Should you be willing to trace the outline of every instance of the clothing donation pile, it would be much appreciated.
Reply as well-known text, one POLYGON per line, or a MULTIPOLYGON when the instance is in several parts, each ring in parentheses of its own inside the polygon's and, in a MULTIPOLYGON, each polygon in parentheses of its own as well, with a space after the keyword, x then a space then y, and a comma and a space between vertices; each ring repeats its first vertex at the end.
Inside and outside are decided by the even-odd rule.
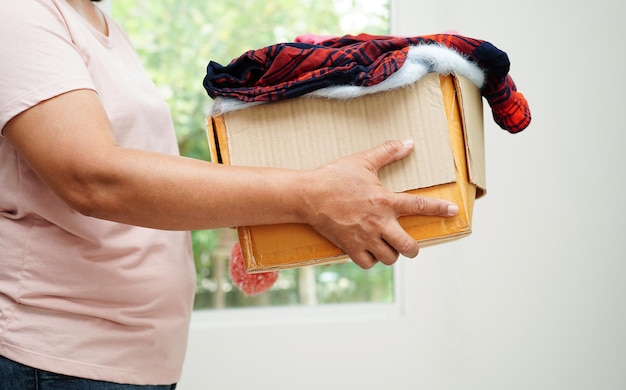
MULTIPOLYGON (((466 77, 477 87, 490 106, 494 121, 503 129, 511 133, 517 133, 527 128, 532 118, 527 101, 517 88, 509 73, 510 63, 507 54, 489 42, 456 34, 438 34, 410 37, 388 36, 378 36, 363 34, 338 37, 321 37, 310 35, 297 37, 294 42, 281 43, 254 50, 248 51, 224 66, 212 61, 208 64, 203 84, 208 94, 214 100, 211 114, 220 114, 260 104, 301 97, 314 96, 338 99, 347 99, 402 87, 414 83, 429 73, 450 74, 455 73, 466 77)), ((258 274, 246 275, 243 267, 231 266, 231 276, 241 290, 248 295, 255 295, 272 287, 267 278, 261 279, 258 274), (262 281, 262 286, 255 286, 255 280, 262 281), (233 269, 244 274, 233 275, 233 269)), ((233 256, 230 261, 241 261, 241 256, 233 256)), ((269 280, 276 280, 276 272, 272 272, 269 280)))

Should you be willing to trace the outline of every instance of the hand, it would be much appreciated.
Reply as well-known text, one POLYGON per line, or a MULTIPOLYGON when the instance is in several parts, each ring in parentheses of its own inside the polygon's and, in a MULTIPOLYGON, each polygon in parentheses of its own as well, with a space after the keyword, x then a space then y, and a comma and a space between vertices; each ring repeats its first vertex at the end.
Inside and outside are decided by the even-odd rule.
POLYGON ((384 188, 379 180, 378 173, 381 167, 406 157, 413 149, 413 141, 388 141, 383 144, 371 149, 335 161, 313 171, 313 177, 303 192, 305 201, 311 213, 307 219, 313 228, 343 250, 356 264, 365 269, 371 268, 377 262, 390 265, 396 262, 399 254, 409 257, 415 257, 419 251, 419 245, 399 224, 398 217, 409 215, 436 215, 444 217, 456 215, 458 208, 453 202, 400 193, 394 193, 384 188))

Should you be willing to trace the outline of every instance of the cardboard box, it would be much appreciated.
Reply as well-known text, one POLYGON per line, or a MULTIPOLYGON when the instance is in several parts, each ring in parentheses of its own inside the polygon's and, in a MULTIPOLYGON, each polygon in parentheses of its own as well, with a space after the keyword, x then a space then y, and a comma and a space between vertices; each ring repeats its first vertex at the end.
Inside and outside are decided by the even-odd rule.
MULTIPOLYGON (((410 156, 381 170, 381 181, 389 190, 452 200, 460 207, 456 217, 409 216, 400 218, 401 225, 422 247, 470 235, 474 201, 486 192, 485 174, 482 99, 478 89, 468 80, 460 76, 429 74, 421 80, 404 88, 343 100, 312 97, 303 97, 275 103, 258 105, 208 118, 208 135, 213 161, 225 164, 267 166, 301 169, 314 168, 340 157, 375 146, 389 139, 415 139, 415 149, 410 156)), ((313 265, 333 263, 347 260, 343 252, 307 225, 301 224, 237 227, 247 273, 251 273, 313 265)))

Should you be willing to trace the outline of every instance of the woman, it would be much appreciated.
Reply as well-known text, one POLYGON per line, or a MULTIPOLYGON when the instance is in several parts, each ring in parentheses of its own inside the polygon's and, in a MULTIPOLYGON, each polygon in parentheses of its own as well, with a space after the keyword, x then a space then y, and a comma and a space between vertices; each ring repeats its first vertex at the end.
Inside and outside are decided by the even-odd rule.
POLYGON ((391 193, 381 186, 376 173, 381 167, 405 157, 412 149, 412 141, 393 141, 309 171, 222 166, 179 156, 170 114, 119 26, 87 0, 1 0, 0 30, 3 54, 0 64, 0 257, 0 389, 83 389, 174 388, 181 374, 195 284, 188 230, 273 223, 307 223, 341 248, 360 266, 368 269, 376 263, 393 264, 400 255, 417 256, 418 245, 397 223, 398 216, 417 214, 448 216, 456 214, 457 206, 444 201, 391 193))

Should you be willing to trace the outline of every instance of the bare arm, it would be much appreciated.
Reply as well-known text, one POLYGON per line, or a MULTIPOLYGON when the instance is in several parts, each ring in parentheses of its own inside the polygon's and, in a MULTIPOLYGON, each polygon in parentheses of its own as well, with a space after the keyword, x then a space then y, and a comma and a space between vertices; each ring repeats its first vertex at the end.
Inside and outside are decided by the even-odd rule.
POLYGON ((396 141, 342 159, 314 170, 300 171, 279 169, 224 166, 198 160, 119 147, 111 131, 110 124, 95 92, 88 90, 79 90, 64 94, 39 104, 12 119, 4 129, 4 135, 45 182, 69 205, 85 215, 134 225, 171 230, 191 230, 235 226, 293 222, 309 224, 345 251, 361 267, 370 268, 376 260, 389 264, 395 262, 399 253, 412 257, 418 253, 418 244, 398 225, 397 218, 402 215, 425 214, 447 216, 457 213, 449 202, 389 192, 380 184, 377 174, 381 167, 406 156, 412 149, 412 145, 396 141))

